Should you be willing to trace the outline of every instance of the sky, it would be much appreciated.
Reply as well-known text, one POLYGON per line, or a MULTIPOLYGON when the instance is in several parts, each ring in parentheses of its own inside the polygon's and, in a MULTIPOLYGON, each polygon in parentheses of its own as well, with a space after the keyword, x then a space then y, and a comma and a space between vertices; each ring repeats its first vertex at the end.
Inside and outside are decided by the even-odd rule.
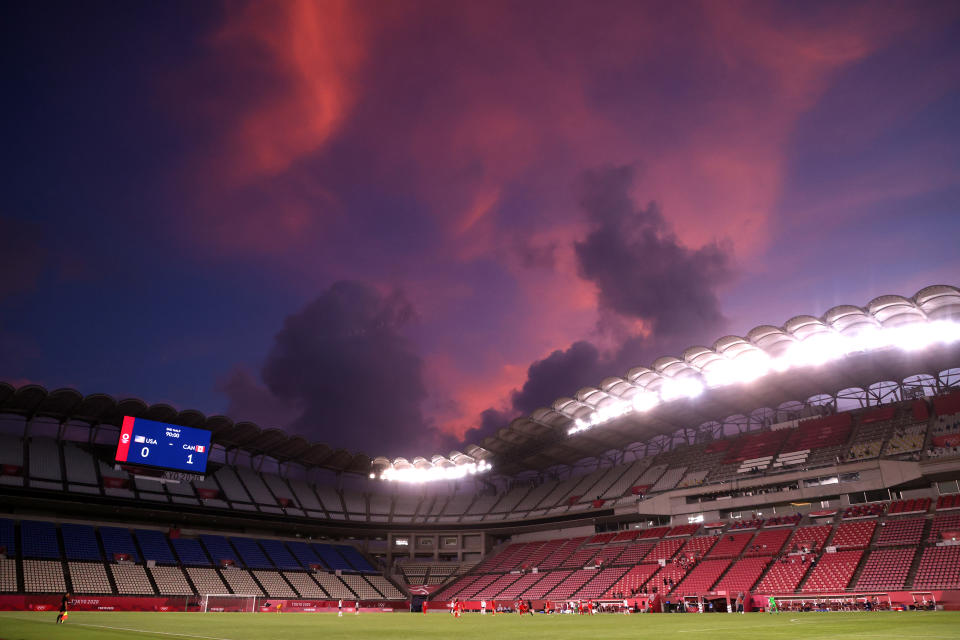
POLYGON ((0 380, 144 399, 274 427, 371 456, 444 454, 506 426, 511 419, 604 378, 730 334, 890 293, 912 295, 927 284, 960 284, 960 4, 949 2, 756 2, 285 0, 281 2, 5 2, 0 9, 4 79, 0 231, 0 380))

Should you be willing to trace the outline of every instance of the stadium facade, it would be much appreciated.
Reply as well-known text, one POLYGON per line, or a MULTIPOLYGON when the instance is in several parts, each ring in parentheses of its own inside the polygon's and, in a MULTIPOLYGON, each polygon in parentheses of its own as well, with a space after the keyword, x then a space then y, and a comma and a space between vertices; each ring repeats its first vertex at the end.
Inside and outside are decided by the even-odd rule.
POLYGON ((960 344, 960 289, 938 284, 909 297, 880 296, 863 307, 839 305, 820 317, 796 316, 781 327, 759 326, 743 337, 729 336, 584 388, 508 425, 494 435, 459 451, 409 460, 349 452, 273 429, 145 401, 0 383, 0 489, 4 507, 0 527, 0 608, 46 607, 67 590, 101 608, 201 609, 216 606, 258 608, 282 601, 304 610, 327 609, 340 598, 382 608, 403 608, 426 597, 438 608, 454 597, 469 603, 523 599, 545 606, 588 598, 659 610, 684 602, 734 602, 742 592, 749 609, 771 594, 798 608, 813 600, 960 605, 960 344), (210 462, 205 474, 181 475, 116 464, 115 453, 125 416, 211 432, 210 462), (389 477, 433 481, 412 483, 384 480, 389 477))

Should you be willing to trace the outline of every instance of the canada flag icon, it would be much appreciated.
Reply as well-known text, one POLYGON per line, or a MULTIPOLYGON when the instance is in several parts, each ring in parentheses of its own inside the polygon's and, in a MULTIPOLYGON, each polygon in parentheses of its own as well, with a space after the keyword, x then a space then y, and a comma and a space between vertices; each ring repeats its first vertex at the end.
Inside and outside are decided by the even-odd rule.
POLYGON ((196 450, 199 453, 201 453, 205 451, 205 446, 203 445, 197 445, 196 450))

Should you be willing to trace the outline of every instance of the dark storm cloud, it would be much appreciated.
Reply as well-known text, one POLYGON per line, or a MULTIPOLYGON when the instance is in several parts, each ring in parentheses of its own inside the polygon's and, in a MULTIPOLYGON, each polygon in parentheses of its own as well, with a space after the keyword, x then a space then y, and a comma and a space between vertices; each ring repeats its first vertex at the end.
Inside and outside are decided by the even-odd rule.
POLYGON ((623 374, 631 367, 650 364, 652 360, 698 342, 711 340, 719 336, 725 323, 715 290, 731 273, 730 251, 716 242, 694 250, 681 245, 655 203, 643 208, 637 206, 630 195, 635 173, 633 167, 613 167, 586 172, 581 207, 591 226, 586 240, 574 244, 581 276, 595 284, 598 288, 602 331, 613 331, 619 335, 616 347, 606 354, 590 341, 578 341, 565 350, 558 350, 529 366, 527 379, 522 388, 512 393, 512 405, 517 411, 528 413, 584 386, 598 384, 604 377, 623 374), (640 320, 647 330, 641 334, 629 331, 630 322, 640 320))
POLYGON ((599 373, 600 353, 596 346, 586 341, 578 341, 565 350, 556 350, 545 358, 530 365, 527 379, 522 388, 513 392, 511 400, 514 408, 524 413, 528 413, 541 406, 546 406, 561 395, 570 393, 587 384, 596 384, 599 373))
POLYGON ((637 207, 630 196, 635 170, 625 166, 592 171, 586 173, 581 206, 592 227, 585 241, 574 243, 581 275, 598 286, 600 310, 646 321, 657 338, 673 335, 701 336, 723 323, 715 288, 730 276, 730 251, 714 242, 695 250, 680 244, 655 203, 651 203, 645 208, 637 207))
POLYGON ((427 394, 423 378, 423 362, 402 332, 415 316, 413 307, 399 291, 385 294, 362 282, 343 281, 336 283, 307 306, 287 318, 263 364, 261 376, 266 389, 261 389, 251 377, 235 373, 222 388, 230 395, 230 414, 244 419, 243 410, 264 420, 264 426, 272 426, 263 414, 277 407, 295 408, 297 413, 282 426, 313 439, 375 455, 412 455, 451 447, 451 440, 426 423, 420 407, 427 394))
POLYGON ((485 438, 493 435, 500 429, 508 425, 513 418, 516 417, 516 412, 504 411, 492 408, 489 408, 480 413, 480 426, 468 430, 465 434, 463 440, 466 443, 479 443, 485 438))

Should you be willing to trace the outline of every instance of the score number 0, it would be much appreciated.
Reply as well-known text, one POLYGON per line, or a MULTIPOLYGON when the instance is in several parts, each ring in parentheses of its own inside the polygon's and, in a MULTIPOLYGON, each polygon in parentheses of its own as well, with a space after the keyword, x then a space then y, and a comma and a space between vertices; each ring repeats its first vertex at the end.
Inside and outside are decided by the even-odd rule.
MULTIPOLYGON (((149 454, 149 447, 143 447, 141 451, 141 458, 147 458, 149 454)), ((187 464, 194 464, 192 459, 193 453, 189 453, 187 457, 187 464)))

